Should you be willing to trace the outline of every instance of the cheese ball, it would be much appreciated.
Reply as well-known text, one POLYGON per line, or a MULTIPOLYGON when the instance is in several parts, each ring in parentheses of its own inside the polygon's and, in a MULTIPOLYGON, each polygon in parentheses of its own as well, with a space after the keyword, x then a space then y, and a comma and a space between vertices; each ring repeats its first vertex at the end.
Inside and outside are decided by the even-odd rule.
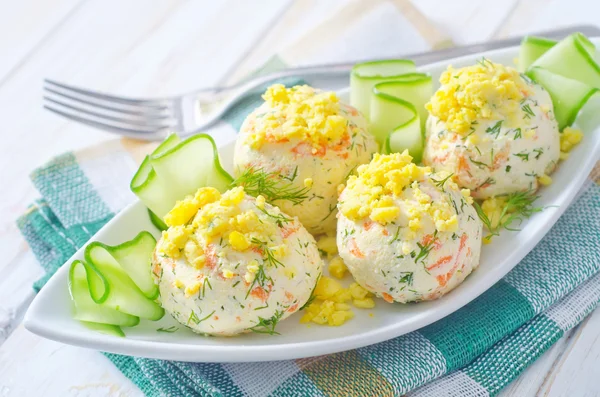
POLYGON ((462 187, 470 189, 473 197, 481 199, 523 191, 535 191, 554 169, 558 161, 560 153, 559 129, 554 116, 552 101, 546 90, 512 68, 503 66, 484 59, 477 65, 454 70, 451 66, 440 78, 441 86, 426 106, 430 113, 426 126, 426 140, 423 163, 432 167, 437 171, 443 170, 453 174, 456 182, 462 187))
POLYGON ((153 257, 152 271, 160 290, 161 306, 180 323, 201 334, 230 336, 250 331, 273 333, 275 325, 297 311, 307 302, 322 271, 322 266, 315 240, 298 221, 265 202, 262 196, 255 198, 246 194, 240 186, 221 195, 215 188, 201 188, 195 195, 177 203, 173 210, 164 217, 168 227, 157 244, 153 257))
POLYGON ((398 302, 402 303, 437 299, 457 286, 479 265, 482 231, 482 224, 472 204, 472 200, 467 189, 460 190, 447 172, 432 173, 430 167, 420 167, 411 162, 411 156, 406 152, 387 155, 376 155, 370 164, 358 167, 358 175, 350 177, 339 199, 339 215, 337 231, 337 242, 339 253, 355 280, 364 288, 389 302, 398 302))
MULTIPOLYGON (((281 85, 273 85, 263 95, 265 102, 248 116, 242 126, 235 148, 234 164, 236 177, 248 180, 248 176, 260 174, 276 185, 274 195, 261 191, 269 201, 278 206, 287 214, 298 217, 302 224, 313 234, 331 233, 335 230, 336 218, 337 188, 357 165, 368 162, 377 150, 376 140, 367 132, 367 122, 357 110, 341 102, 334 92, 323 92, 307 86, 298 86, 288 89, 281 85)), ((252 182, 242 182, 250 192, 252 182)))

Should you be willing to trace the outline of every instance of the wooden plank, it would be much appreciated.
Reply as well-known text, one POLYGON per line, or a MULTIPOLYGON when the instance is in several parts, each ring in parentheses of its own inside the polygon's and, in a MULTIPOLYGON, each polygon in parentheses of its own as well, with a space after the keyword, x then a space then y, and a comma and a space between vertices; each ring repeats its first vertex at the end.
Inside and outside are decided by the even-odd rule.
POLYGON ((554 366, 556 361, 560 358, 564 351, 570 340, 571 332, 562 338, 529 367, 522 374, 499 393, 499 397, 519 396, 517 397, 535 396, 547 379, 549 372, 554 366))
POLYGON ((516 5, 518 0, 495 0, 492 7, 489 2, 465 0, 444 1, 436 0, 412 0, 413 4, 433 23, 444 33, 452 38, 456 45, 464 45, 477 42, 483 42, 492 38, 497 30, 501 27, 505 19, 516 5))
POLYGON ((579 325, 575 328, 568 344, 565 348, 563 353, 555 363, 546 380, 539 390, 538 394, 544 396, 595 396, 600 395, 600 384, 598 380, 600 376, 600 336, 600 310, 596 310, 579 325))
POLYGON ((0 85, 31 55, 51 36, 53 31, 72 15, 83 0, 49 0, 45 1, 24 0, 2 2, 2 11, 0 15, 0 25, 3 33, 0 37, 0 54, 2 54, 2 62, 0 62, 0 85))
POLYGON ((107 358, 97 351, 70 346, 40 338, 28 332, 20 326, 0 350, 0 395, 5 397, 44 396, 85 396, 90 397, 113 396, 142 397, 142 393, 133 383, 118 371, 107 358))
POLYGON ((526 1, 521 1, 515 11, 514 16, 508 20, 502 34, 506 35, 509 33, 513 35, 523 34, 551 29, 556 29, 573 25, 588 24, 600 26, 600 3, 596 1, 580 0, 530 0, 526 1))
MULTIPOLYGON (((328 39, 328 32, 337 30, 343 33, 349 30, 351 26, 357 25, 364 16, 378 9, 385 10, 379 14, 385 17, 378 23, 402 25, 398 18, 405 18, 404 25, 423 36, 426 45, 418 48, 440 48, 450 44, 451 40, 440 32, 409 0, 370 1, 360 0, 331 0, 326 2, 315 0, 304 0, 294 2, 287 11, 277 21, 269 33, 239 66, 229 80, 231 82, 239 80, 260 67, 274 54, 278 54, 293 67, 297 62, 308 63, 305 59, 311 58, 312 62, 321 64, 327 62, 310 55, 302 50, 310 48, 316 37, 323 36, 328 40, 329 47, 323 45, 323 52, 330 52, 337 56, 341 51, 331 50, 331 45, 340 41, 328 39)), ((365 45, 360 47, 353 47, 355 60, 382 56, 381 48, 365 45)), ((378 35, 370 28, 361 30, 360 35, 374 37, 378 35)), ((399 33, 391 41, 403 44, 403 36, 399 33)), ((411 52, 407 49, 399 49, 396 55, 411 52)))
POLYGON ((302 65, 322 64, 340 62, 353 62, 361 60, 396 57, 413 52, 426 51, 431 46, 420 34, 407 18, 401 14, 397 6, 389 1, 377 0, 366 2, 352 3, 291 44, 279 54, 286 63, 297 66, 302 65))

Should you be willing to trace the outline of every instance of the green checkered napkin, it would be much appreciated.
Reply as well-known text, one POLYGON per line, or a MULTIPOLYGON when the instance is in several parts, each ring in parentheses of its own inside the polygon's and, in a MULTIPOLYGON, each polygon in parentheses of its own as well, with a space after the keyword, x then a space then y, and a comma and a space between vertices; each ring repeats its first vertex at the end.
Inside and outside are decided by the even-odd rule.
MULTIPOLYGON (((418 331, 378 344, 342 353, 319 357, 278 362, 223 364, 202 364, 166 361, 106 354, 109 359, 148 396, 393 396, 408 393, 412 396, 481 396, 494 395, 516 377, 566 332, 577 324, 597 306, 600 296, 600 189, 594 181, 588 181, 571 206, 542 241, 511 273, 474 301, 448 317, 418 331)), ((117 212, 134 199, 128 188, 129 179, 137 166, 119 141, 114 141, 85 151, 61 155, 33 172, 32 181, 42 195, 18 221, 19 227, 48 275, 35 284, 36 290, 117 212)), ((261 100, 254 96, 241 104, 210 132, 221 144, 233 139, 241 121, 261 100)))

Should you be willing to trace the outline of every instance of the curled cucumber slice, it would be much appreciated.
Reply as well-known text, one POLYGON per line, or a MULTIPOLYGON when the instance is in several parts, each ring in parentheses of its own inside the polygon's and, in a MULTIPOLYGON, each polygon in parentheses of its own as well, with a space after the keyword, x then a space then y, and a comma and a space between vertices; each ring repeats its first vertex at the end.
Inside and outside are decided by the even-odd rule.
POLYGON ((562 76, 540 67, 534 67, 529 69, 527 75, 546 89, 551 97, 553 104, 555 116, 560 130, 574 123, 580 111, 589 99, 599 90, 577 80, 562 76))
POLYGON ((182 141, 175 135, 171 135, 151 154, 145 158, 132 180, 130 185, 131 189, 154 214, 161 219, 174 206, 177 200, 182 200, 186 195, 193 194, 199 187, 211 186, 223 191, 228 188, 233 179, 222 167, 219 161, 217 147, 211 136, 204 134, 199 134, 182 141))
POLYGON ((87 267, 80 260, 75 260, 71 265, 69 272, 68 286, 74 309, 74 318, 80 321, 92 323, 100 323, 104 325, 109 324, 116 327, 121 326, 133 327, 139 323, 139 317, 120 312, 103 304, 96 303, 91 297, 88 283, 87 272, 87 267))
POLYGON ((525 36, 521 42, 518 63, 518 68, 519 72, 523 73, 542 55, 555 45, 557 41, 540 37, 530 36, 525 36))
MULTIPOLYGON (((85 261, 99 273, 103 276, 107 283, 108 294, 102 303, 107 307, 135 316, 151 320, 159 320, 164 314, 164 310, 156 303, 145 295, 136 284, 121 264, 117 260, 113 255, 114 249, 121 247, 121 254, 126 255, 128 246, 124 246, 111 247, 98 242, 92 242, 87 247, 85 251, 85 261)), ((142 267, 146 267, 147 274, 150 278, 150 266, 149 262, 144 262, 143 264, 131 265, 128 269, 135 267, 134 271, 138 273, 138 279, 142 278, 142 267)), ((140 252, 146 252, 146 244, 141 244, 140 252)), ((134 253, 136 257, 141 257, 141 253, 135 253, 135 248, 128 253, 134 253)), ((98 303, 93 293, 91 295, 92 299, 98 303)))
POLYGON ((147 209, 150 220, 153 225, 160 231, 164 231, 168 229, 168 227, 164 221, 153 212, 149 209, 147 209))
POLYGON ((383 82, 374 86, 371 104, 372 115, 371 126, 371 131, 380 142, 384 142, 384 148, 388 153, 401 152, 407 149, 416 163, 422 159, 424 139, 423 133, 427 112, 424 106, 433 93, 432 76, 420 73, 406 74, 395 81, 383 82))
POLYGON ((593 87, 600 88, 600 65, 594 60, 595 49, 594 45, 582 33, 575 33, 562 40, 555 45, 538 58, 531 66, 531 68, 541 68, 564 77, 575 80, 593 87))
MULTIPOLYGON (((376 84, 373 89, 374 97, 379 93, 383 93, 400 98, 413 104, 416 109, 419 116, 422 130, 424 130, 426 120, 428 116, 428 112, 425 106, 433 94, 433 85, 432 78, 429 74, 423 73, 410 73, 399 77, 394 80, 376 84)), ((372 98, 372 107, 374 99, 372 98)))
POLYGON ((154 249, 156 245, 156 240, 152 234, 146 231, 142 231, 134 239, 115 246, 110 246, 99 243, 95 243, 104 248, 123 269, 144 295, 147 298, 153 300, 158 297, 159 290, 151 275, 151 262, 154 249))
POLYGON ((419 115, 413 104, 396 97, 383 93, 377 93, 373 102, 374 106, 373 111, 377 121, 372 126, 372 132, 379 132, 381 136, 385 135, 384 146, 385 153, 402 152, 407 148, 416 163, 422 159, 423 145, 419 115))
POLYGON ((381 82, 395 80, 408 73, 412 73, 416 71, 415 63, 411 60, 400 59, 398 60, 386 60, 360 63, 355 65, 352 70, 350 76, 350 104, 356 108, 370 121, 371 115, 370 109, 371 103, 372 90, 375 85, 381 82))
POLYGON ((81 323, 90 329, 106 335, 121 337, 125 337, 125 334, 119 326, 110 324, 97 323, 85 321, 81 321, 81 323))

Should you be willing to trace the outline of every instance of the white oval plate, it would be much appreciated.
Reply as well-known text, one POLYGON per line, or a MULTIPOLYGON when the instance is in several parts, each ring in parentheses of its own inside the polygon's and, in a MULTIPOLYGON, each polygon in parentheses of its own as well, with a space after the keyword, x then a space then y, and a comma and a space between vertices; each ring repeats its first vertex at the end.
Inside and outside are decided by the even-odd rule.
MULTIPOLYGON (((158 322, 142 321, 138 327, 124 329, 127 335, 123 338, 108 336, 89 330, 71 318, 67 279, 69 266, 63 266, 37 295, 26 314, 24 324, 27 329, 41 336, 61 342, 115 353, 161 359, 200 362, 244 362, 291 359, 339 352, 381 342, 411 332, 434 322, 454 312, 484 292, 511 270, 544 236, 571 202, 595 164, 600 152, 600 131, 594 131, 595 121, 592 111, 579 117, 580 124, 586 135, 584 143, 575 148, 570 157, 552 176, 554 184, 541 190, 539 204, 547 208, 524 223, 520 232, 505 232, 491 244, 483 247, 480 267, 457 289, 437 301, 403 305, 386 303, 380 299, 373 310, 354 309, 356 317, 341 327, 308 326, 299 324, 300 314, 296 314, 278 325, 279 336, 248 334, 232 338, 199 336, 176 323, 168 314, 158 322), (157 332, 158 328, 178 325, 179 331, 172 333, 157 332)), ((150 222, 142 202, 135 202, 120 213, 94 236, 93 240, 113 245, 132 238, 141 230, 157 231, 150 222)), ((419 69, 432 73, 436 80, 449 63, 459 67, 473 63, 482 56, 510 66, 518 55, 517 47, 436 63, 419 69)), ((229 144, 220 150, 223 166, 231 168, 233 145, 229 144)), ((83 258, 83 247, 69 261, 83 258)))

